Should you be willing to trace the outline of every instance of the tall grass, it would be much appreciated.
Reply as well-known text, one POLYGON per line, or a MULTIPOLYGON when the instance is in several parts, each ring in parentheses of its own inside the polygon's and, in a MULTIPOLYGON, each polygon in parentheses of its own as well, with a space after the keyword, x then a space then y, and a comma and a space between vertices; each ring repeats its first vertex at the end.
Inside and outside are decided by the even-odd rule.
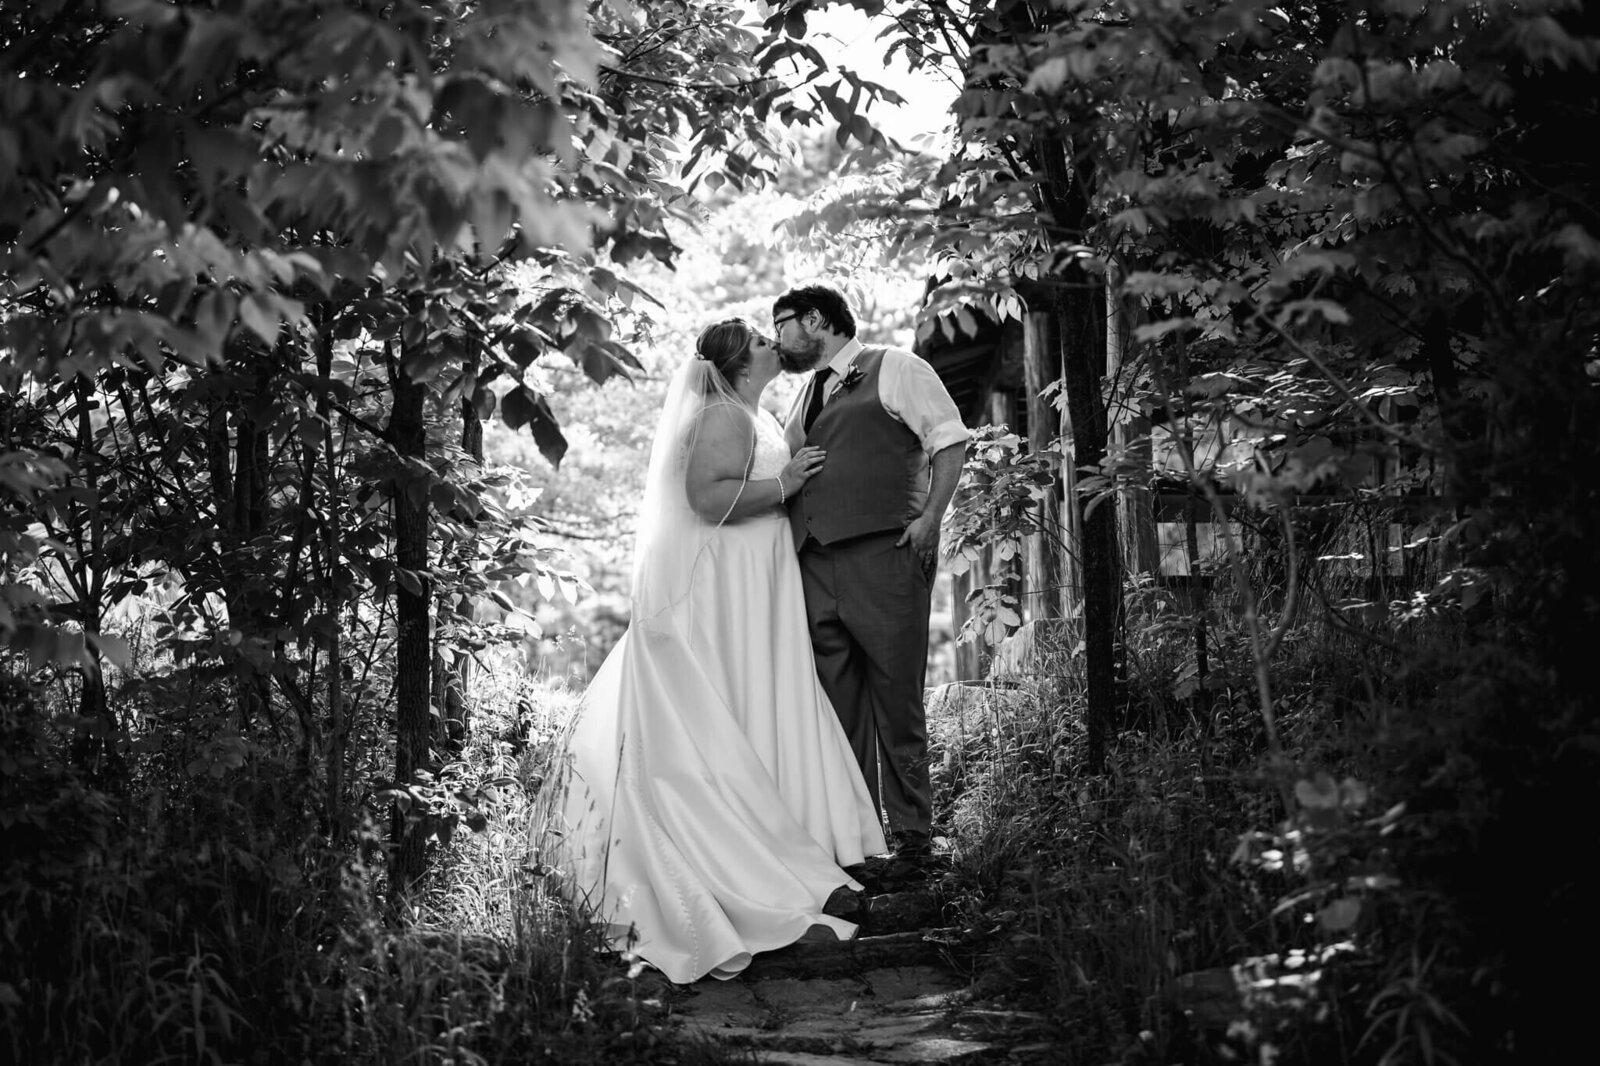
MULTIPOLYGON (((463 827, 434 854, 432 872, 400 913, 383 897, 383 812, 369 811, 344 838, 331 839, 299 791, 297 755, 254 742, 237 765, 217 765, 196 755, 215 738, 179 735, 129 750, 130 774, 115 790, 88 778, 66 757, 70 719, 52 711, 42 693, 12 679, 0 679, 0 816, 6 823, 0 883, 0 1061, 34 1064, 223 1063, 406 1063, 727 1061, 722 1051, 696 1045, 663 1049, 661 988, 604 949, 590 926, 546 890, 528 851, 528 822, 564 693, 518 690, 522 714, 491 686, 485 689, 478 734, 467 760, 441 775, 448 786, 474 785, 485 821, 479 833, 463 827)), ((205 706, 190 706, 185 720, 205 718, 205 706)))
POLYGON ((968 921, 998 933, 979 985, 1020 999, 1056 1019, 1066 1060, 1171 1045, 1177 1038, 1166 994, 1177 975, 1240 959, 1271 939, 1265 920, 1267 902, 1227 860, 1259 804, 1248 782, 1205 778, 1193 733, 1116 747, 1102 776, 1083 773, 1083 738, 1074 717, 1055 702, 1062 691, 1045 687, 1015 699, 1016 712, 995 720, 992 758, 972 760, 948 816, 955 858, 950 888, 969 911, 968 921))
MULTIPOLYGON (((1130 718, 1099 775, 1088 775, 1070 649, 1060 649, 1033 682, 997 689, 964 720, 934 720, 937 820, 954 842, 947 892, 973 937, 976 990, 1027 1003, 1053 1018, 1063 1061, 1169 1063, 1250 1059, 1342 1063, 1451 1063, 1496 1033, 1527 1032, 1535 997, 1502 975, 1532 973, 1532 952, 1576 913, 1574 867, 1534 865, 1535 851, 1586 838, 1550 819, 1524 840, 1511 816, 1548 793, 1578 811, 1593 788, 1581 747, 1541 748, 1533 705, 1547 689, 1504 628, 1501 655, 1446 616, 1402 618, 1372 640, 1310 609, 1288 632, 1273 665, 1287 768, 1265 763, 1247 636, 1219 605, 1208 634, 1212 673, 1202 700, 1186 665, 1194 634, 1181 609, 1153 591, 1132 596, 1126 649, 1130 718), (1528 856, 1513 892, 1471 874, 1485 848, 1502 862, 1528 856), (1199 1009, 1193 995, 1207 975, 1221 978, 1221 1001, 1199 1009)), ((548 889, 536 843, 557 738, 577 695, 507 669, 477 679, 472 736, 460 762, 441 770, 432 793, 448 812, 426 876, 398 913, 383 896, 383 812, 373 806, 337 837, 319 815, 296 744, 231 730, 227 700, 199 682, 145 687, 126 751, 127 773, 113 786, 69 759, 74 722, 44 690, 0 676, 0 1060, 34 1063, 399 1063, 724 1061, 714 1047, 666 1047, 672 990, 603 946, 595 930, 548 889)), ((1356 577, 1321 584, 1329 601, 1361 590, 1356 577)))
POLYGON ((1351 779, 1379 775, 1370 723, 1384 714, 1371 697, 1393 656, 1350 634, 1309 620, 1291 632, 1274 666, 1289 770, 1275 773, 1267 762, 1253 698, 1247 637, 1236 625, 1218 624, 1209 637, 1213 673, 1209 700, 1198 700, 1184 670, 1193 635, 1157 597, 1129 598, 1136 608, 1127 648, 1132 723, 1115 741, 1102 774, 1087 773, 1079 686, 1072 676, 1069 649, 1058 649, 1055 667, 994 695, 981 729, 962 728, 959 757, 950 757, 951 723, 931 723, 944 742, 939 820, 950 828, 955 862, 949 883, 971 929, 981 932, 977 987, 1015 997, 1054 1019, 1064 1061, 1207 1062, 1288 1054, 1294 1061, 1377 1061, 1392 1041, 1354 1052, 1370 1022, 1364 1017, 1385 907, 1372 903, 1358 928, 1330 929, 1318 910, 1337 879, 1389 868, 1352 808, 1312 812, 1332 820, 1312 825, 1302 804, 1286 809, 1282 798, 1321 770, 1351 779), (1275 847, 1292 857, 1275 863, 1262 858, 1275 847), (1212 1002, 1197 1003, 1194 989, 1210 987, 1212 1002))

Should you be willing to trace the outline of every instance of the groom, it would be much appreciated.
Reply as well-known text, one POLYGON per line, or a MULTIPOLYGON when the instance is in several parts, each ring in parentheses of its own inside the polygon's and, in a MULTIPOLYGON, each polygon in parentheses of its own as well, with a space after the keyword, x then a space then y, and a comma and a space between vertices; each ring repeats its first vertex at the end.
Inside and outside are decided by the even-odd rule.
POLYGON ((850 742, 874 801, 883 807, 897 856, 918 861, 930 856, 931 792, 923 693, 928 645, 928 622, 940 524, 962 470, 968 433, 956 406, 932 367, 914 353, 896 348, 862 345, 856 338, 856 321, 842 294, 829 286, 813 285, 789 289, 774 302, 773 326, 781 360, 791 372, 818 368, 797 399, 785 429, 791 451, 810 443, 826 450, 823 467, 789 503, 817 671, 850 742))

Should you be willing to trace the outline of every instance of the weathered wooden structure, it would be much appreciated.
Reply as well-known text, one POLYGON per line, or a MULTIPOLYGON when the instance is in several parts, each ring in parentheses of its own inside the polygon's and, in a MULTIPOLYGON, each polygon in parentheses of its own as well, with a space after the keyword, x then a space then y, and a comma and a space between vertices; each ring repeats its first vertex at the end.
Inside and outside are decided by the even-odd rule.
MULTIPOLYGON (((936 334, 918 348, 940 374, 969 426, 1002 425, 1027 438, 1031 453, 1053 447, 1063 429, 1055 401, 1044 393, 1060 376, 1059 343, 1047 314, 1028 313, 1021 322, 979 318, 979 334, 948 339, 936 334)), ((1072 472, 1067 469, 1054 494, 1042 502, 1041 526, 1059 531, 1064 550, 1048 537, 1031 536, 1021 568, 1022 579, 1014 589, 1027 621, 1072 617, 1079 595, 1072 510, 1063 506, 1066 494, 1074 490, 1072 472)), ((952 626, 957 632, 968 618, 966 596, 974 589, 994 580, 998 569, 991 558, 984 558, 954 580, 952 626)), ((982 676, 989 649, 969 643, 957 646, 957 678, 971 680, 982 676)))
MULTIPOLYGON (((1109 446, 1149 465, 1152 487, 1120 492, 1116 503, 1122 577, 1157 586, 1187 607, 1208 596, 1207 563, 1223 553, 1221 529, 1209 504, 1193 495, 1168 429, 1125 400, 1130 392, 1128 356, 1131 314, 1108 295, 1105 311, 1105 380, 1113 384, 1108 413, 1109 446)), ((936 334, 918 348, 945 382, 969 426, 1002 425, 1027 438, 1031 452, 1049 448, 1072 430, 1052 397, 1040 395, 1061 376, 1060 345, 1047 312, 1029 310, 1021 322, 982 320, 978 335, 948 339, 936 334)), ((1083 596, 1076 509, 1063 505, 1077 490, 1076 471, 1064 462, 1055 493, 1044 502, 1041 526, 1058 531, 1057 544, 1036 535, 1025 551, 1016 593, 1025 623, 1060 623, 1068 638, 1081 619, 1083 596)), ((1359 506, 1342 497, 1339 515, 1361 514, 1365 527, 1365 578, 1369 585, 1401 577, 1416 564, 1405 548, 1409 528, 1437 503, 1425 497, 1383 497, 1359 506)), ((957 631, 967 619, 966 595, 993 580, 1001 568, 987 557, 954 580, 952 628, 957 631)), ((994 650, 969 643, 957 646, 956 675, 961 681, 982 678, 994 650)), ((1203 462, 1213 460, 1227 445, 1214 435, 1202 435, 1193 443, 1203 462)), ((1296 502, 1311 508, 1335 503, 1334 497, 1307 496, 1296 502)), ((1368 479, 1372 486, 1384 483, 1395 473, 1378 465, 1368 479)), ((1238 499, 1226 494, 1221 499, 1225 513, 1237 507, 1238 499)), ((1321 549, 1341 550, 1329 539, 1321 549)))

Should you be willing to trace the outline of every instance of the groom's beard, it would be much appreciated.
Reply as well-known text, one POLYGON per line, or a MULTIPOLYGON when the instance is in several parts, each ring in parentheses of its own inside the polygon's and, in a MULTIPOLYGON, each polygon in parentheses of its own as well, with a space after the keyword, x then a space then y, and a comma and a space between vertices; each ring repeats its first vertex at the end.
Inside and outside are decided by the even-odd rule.
POLYGON ((780 365, 785 370, 791 373, 799 373, 812 369, 823 361, 824 351, 822 337, 812 337, 795 347, 780 347, 778 353, 780 365))

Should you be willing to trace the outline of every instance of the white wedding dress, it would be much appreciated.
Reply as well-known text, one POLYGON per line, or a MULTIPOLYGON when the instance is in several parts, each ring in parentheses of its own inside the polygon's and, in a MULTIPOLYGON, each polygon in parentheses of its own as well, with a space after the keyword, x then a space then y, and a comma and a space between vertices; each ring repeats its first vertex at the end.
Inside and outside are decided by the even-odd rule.
MULTIPOLYGON (((778 509, 706 530, 684 601, 667 622, 641 624, 638 616, 595 675, 568 743, 570 777, 562 801, 562 836, 555 850, 567 892, 605 921, 614 946, 630 949, 675 982, 732 977, 748 965, 752 954, 791 944, 819 924, 848 939, 855 925, 820 913, 823 903, 838 885, 860 888, 841 868, 885 851, 884 835, 851 749, 815 673, 796 559, 786 516, 778 509)), ((776 477, 791 457, 775 419, 759 412, 749 482, 776 477)))

